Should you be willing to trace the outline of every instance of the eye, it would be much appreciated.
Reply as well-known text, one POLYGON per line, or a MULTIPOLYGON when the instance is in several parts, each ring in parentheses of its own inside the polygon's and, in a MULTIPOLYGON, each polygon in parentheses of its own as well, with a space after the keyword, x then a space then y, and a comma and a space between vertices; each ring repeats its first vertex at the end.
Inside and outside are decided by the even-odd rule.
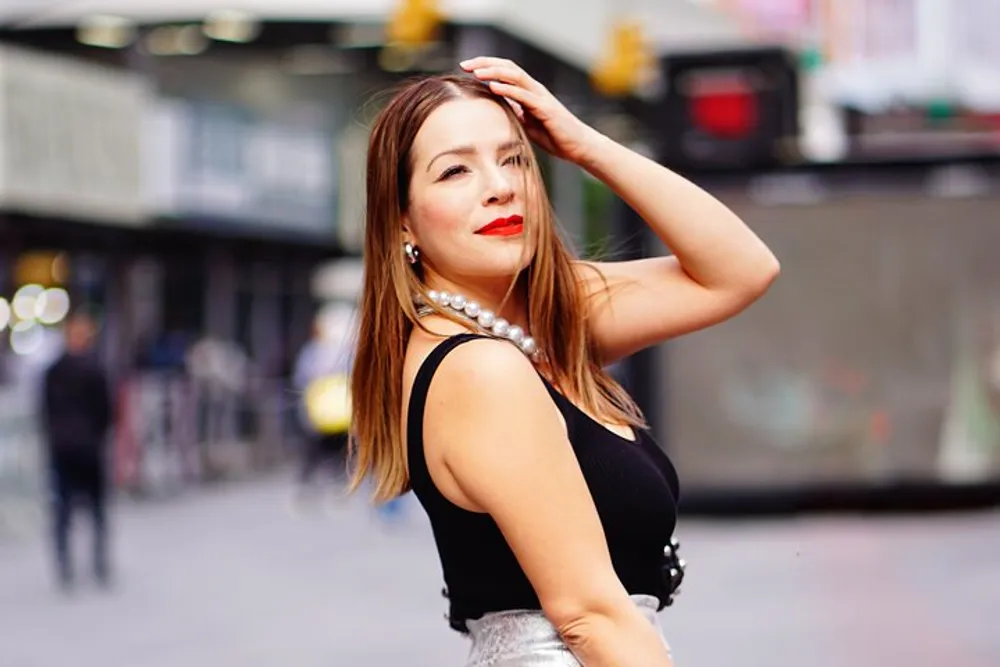
POLYGON ((466 167, 462 165, 456 165, 449 168, 442 173, 439 180, 444 180, 468 171, 466 167))
POLYGON ((525 166, 527 163, 527 159, 525 155, 518 153, 520 154, 515 154, 508 157, 503 161, 502 165, 511 165, 519 167, 525 166))

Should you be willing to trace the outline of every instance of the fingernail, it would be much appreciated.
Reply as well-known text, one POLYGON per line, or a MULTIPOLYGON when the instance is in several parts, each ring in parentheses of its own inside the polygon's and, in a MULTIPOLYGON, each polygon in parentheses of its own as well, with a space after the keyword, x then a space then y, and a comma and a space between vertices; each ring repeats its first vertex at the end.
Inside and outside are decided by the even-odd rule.
POLYGON ((465 67, 472 61, 470 60, 464 60, 459 63, 460 67, 465 67))

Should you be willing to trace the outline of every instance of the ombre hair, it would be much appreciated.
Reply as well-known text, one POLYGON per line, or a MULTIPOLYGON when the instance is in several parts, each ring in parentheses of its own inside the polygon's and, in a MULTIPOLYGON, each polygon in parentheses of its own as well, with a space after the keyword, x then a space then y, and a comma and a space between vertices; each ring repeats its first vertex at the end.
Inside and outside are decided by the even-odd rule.
MULTIPOLYGON (((403 219, 408 209, 413 165, 412 147, 417 133, 431 113, 446 102, 462 99, 487 99, 503 108, 523 145, 524 155, 531 157, 531 144, 509 103, 472 76, 447 74, 406 81, 379 113, 371 130, 367 155, 367 199, 364 256, 365 265, 360 304, 357 347, 351 381, 352 429, 350 446, 352 470, 351 490, 357 489, 368 477, 374 482, 376 502, 390 500, 410 489, 402 419, 403 369, 408 340, 415 326, 423 328, 413 299, 427 292, 419 266, 408 263, 403 252, 403 219)), ((586 296, 571 253, 560 238, 536 160, 527 159, 525 228, 533 251, 520 275, 513 277, 511 288, 522 277, 526 288, 530 330, 544 356, 551 381, 583 409, 603 421, 647 427, 638 408, 621 386, 605 371, 587 324, 586 296)), ((457 316, 436 308, 443 315, 462 323, 457 316)))

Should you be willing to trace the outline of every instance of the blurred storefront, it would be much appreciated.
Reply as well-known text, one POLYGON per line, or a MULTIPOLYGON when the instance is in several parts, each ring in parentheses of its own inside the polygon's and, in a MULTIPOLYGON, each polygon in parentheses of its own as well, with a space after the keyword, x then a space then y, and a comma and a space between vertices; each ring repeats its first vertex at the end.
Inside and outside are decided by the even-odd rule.
MULTIPOLYGON (((950 507, 1000 503, 1000 404, 997 400, 997 358, 1000 345, 1000 266, 994 256, 1000 240, 997 211, 1000 174, 1000 74, 985 74, 984 63, 997 61, 959 5, 908 0, 880 2, 718 3, 746 20, 746 32, 762 41, 760 48, 665 55, 662 66, 673 93, 637 112, 659 134, 652 139, 661 160, 693 177, 737 210, 775 250, 783 265, 782 277, 759 304, 726 324, 667 344, 634 364, 633 373, 660 434, 685 477, 691 510, 726 513, 844 508, 950 507)), ((647 234, 641 244, 646 251, 668 252, 647 234)), ((622 212, 624 230, 639 231, 633 213, 622 212)))
POLYGON ((167 97, 157 92, 146 75, 17 47, 0 49, 3 118, 0 154, 0 390, 4 398, 0 426, 0 494, 41 492, 36 387, 40 374, 61 348, 59 325, 69 307, 86 307, 101 319, 101 354, 119 389, 115 453, 116 480, 121 486, 152 493, 165 492, 209 475, 252 469, 286 455, 294 433, 288 426, 288 376, 293 355, 307 338, 316 301, 309 284, 315 268, 342 253, 336 235, 337 176, 333 133, 326 118, 300 106, 298 114, 267 117, 234 103, 167 97))
POLYGON ((734 498, 785 495, 789 506, 855 491, 854 503, 893 504, 890 497, 872 501, 871 490, 921 491, 924 499, 910 498, 911 503, 948 502, 944 487, 983 495, 985 487, 1000 485, 1000 413, 996 367, 1000 344, 1000 266, 995 256, 1000 237, 997 215, 1000 162, 902 171, 886 167, 878 176, 869 171, 753 177, 749 188, 719 187, 716 193, 739 212, 782 258, 782 278, 757 306, 726 324, 670 343, 659 352, 665 390, 658 404, 670 449, 692 490, 734 498), (950 168, 975 172, 979 185, 975 190, 941 190, 950 168))
MULTIPOLYGON (((453 67, 459 59, 484 52, 515 57, 584 115, 598 105, 586 72, 499 28, 483 24, 442 25, 440 39, 409 64, 387 60, 381 24, 283 20, 258 23, 242 37, 209 20, 130 25, 130 40, 115 47, 115 26, 68 18, 68 25, 18 26, 2 31, 4 69, 14 75, 11 122, 0 131, 15 133, 0 156, 4 172, 30 162, 0 195, 0 245, 3 249, 2 295, 9 300, 30 281, 13 269, 22 256, 39 257, 66 273, 66 295, 71 305, 85 305, 102 317, 101 350, 118 387, 118 425, 114 447, 116 484, 148 494, 171 494, 193 481, 269 466, 291 451, 297 436, 289 374, 322 301, 349 301, 358 267, 342 260, 360 255, 362 235, 364 158, 368 124, 377 109, 381 90, 404 76, 453 67)), ((34 398, 20 379, 2 385, 26 400, 10 423, 31 424, 32 436, 7 438, 0 460, 21 460, 17 485, 37 482, 38 450, 34 398)), ((579 174, 558 164, 547 164, 556 203, 574 235, 582 235, 585 185, 579 174)), ((42 369, 47 362, 39 349, 25 354, 0 335, 0 357, 42 369)), ((59 322, 35 325, 49 340, 59 343, 59 322)))

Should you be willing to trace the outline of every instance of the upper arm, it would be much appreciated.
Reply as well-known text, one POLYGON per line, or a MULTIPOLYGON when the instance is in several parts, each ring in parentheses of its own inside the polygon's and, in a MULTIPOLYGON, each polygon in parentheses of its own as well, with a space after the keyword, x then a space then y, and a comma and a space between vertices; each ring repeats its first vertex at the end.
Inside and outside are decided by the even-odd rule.
POLYGON ((576 262, 577 272, 587 299, 590 331, 602 353, 602 362, 610 363, 668 339, 705 328, 734 316, 760 296, 769 284, 747 285, 738 290, 713 289, 701 285, 685 272, 676 257, 670 256, 617 262, 576 262))
POLYGON ((513 346, 502 341, 485 340, 470 342, 451 352, 442 364, 430 389, 425 417, 425 442, 436 445, 451 476, 464 495, 495 520, 532 585, 545 612, 556 626, 628 601, 627 594, 614 572, 601 524, 590 493, 553 402, 528 360, 513 346))

